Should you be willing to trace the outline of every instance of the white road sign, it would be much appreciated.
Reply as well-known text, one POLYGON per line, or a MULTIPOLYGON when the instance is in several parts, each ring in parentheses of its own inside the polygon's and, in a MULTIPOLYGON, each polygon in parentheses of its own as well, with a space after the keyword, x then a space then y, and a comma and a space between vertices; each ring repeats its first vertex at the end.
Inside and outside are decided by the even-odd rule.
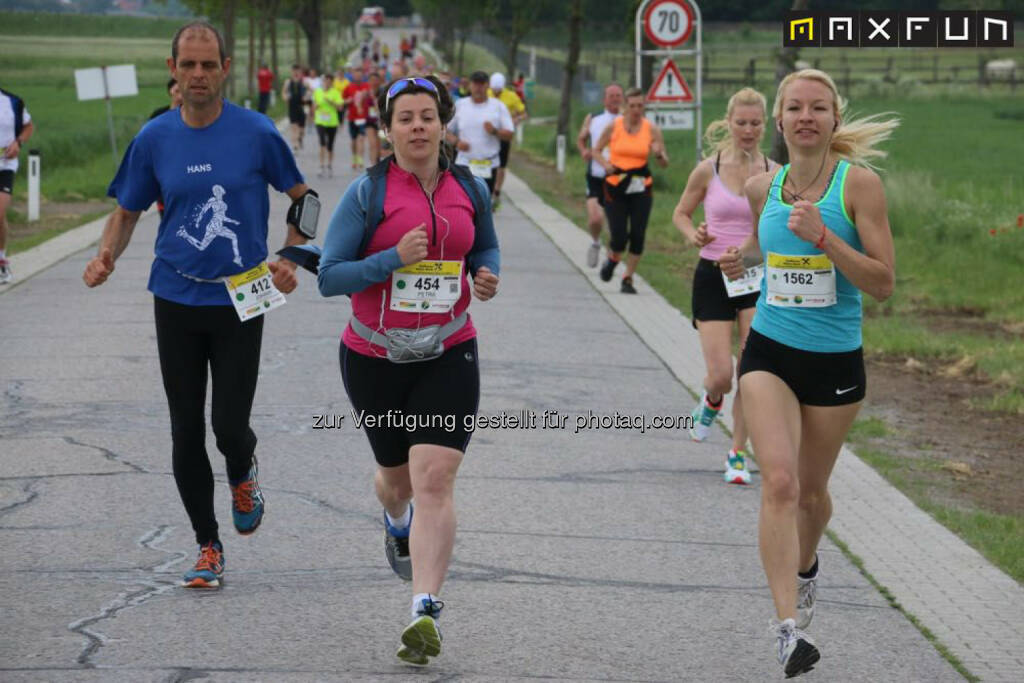
POLYGON ((652 42, 662 47, 669 48, 681 45, 689 39, 694 23, 694 18, 691 8, 684 0, 654 0, 647 9, 644 15, 644 25, 645 33, 652 42))
POLYGON ((694 114, 693 110, 649 110, 646 115, 647 118, 664 130, 692 130, 694 127, 694 114))

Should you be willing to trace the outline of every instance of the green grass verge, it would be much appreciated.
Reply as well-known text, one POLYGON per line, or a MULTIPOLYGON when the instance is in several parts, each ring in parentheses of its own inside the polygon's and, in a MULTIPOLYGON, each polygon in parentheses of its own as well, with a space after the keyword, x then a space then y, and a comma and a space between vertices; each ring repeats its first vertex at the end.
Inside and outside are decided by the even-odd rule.
MULTIPOLYGON (((46 221, 47 227, 22 237, 12 237, 8 239, 7 253, 14 254, 26 251, 69 230, 92 221, 107 214, 110 210, 101 210, 78 216, 68 216, 50 219, 46 221)), ((21 215, 10 216, 12 222, 25 220, 21 215)))
POLYGON ((869 582, 886 600, 892 607, 900 611, 922 634, 951 666, 967 680, 973 683, 982 680, 977 676, 971 673, 950 650, 947 646, 938 639, 916 616, 905 609, 888 589, 882 585, 867 571, 861 558, 851 551, 849 547, 831 531, 825 531, 828 537, 854 565, 869 582))
POLYGON ((1018 516, 1003 515, 973 508, 965 509, 936 501, 936 487, 942 488, 935 475, 943 472, 946 462, 925 456, 911 457, 896 456, 879 449, 871 439, 884 437, 888 430, 883 420, 875 418, 857 420, 847 437, 857 455, 906 495, 916 505, 963 539, 991 562, 1019 583, 1024 583, 1024 519, 1018 516))

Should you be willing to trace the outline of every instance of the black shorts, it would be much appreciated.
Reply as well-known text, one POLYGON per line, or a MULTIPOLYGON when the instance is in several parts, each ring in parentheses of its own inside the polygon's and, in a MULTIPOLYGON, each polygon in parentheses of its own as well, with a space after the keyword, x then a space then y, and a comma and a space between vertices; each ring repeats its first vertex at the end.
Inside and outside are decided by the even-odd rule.
POLYGON ((290 123, 298 125, 301 127, 305 127, 306 117, 305 110, 289 108, 289 119, 290 123))
POLYGON ((604 178, 593 177, 588 171, 585 176, 586 180, 586 195, 587 199, 593 198, 598 200, 600 205, 604 206, 605 202, 604 189, 604 178))
POLYGON ((336 126, 325 126, 317 125, 316 128, 320 146, 327 149, 329 151, 333 151, 334 142, 338 127, 336 126))
POLYGON ((14 180, 15 176, 15 171, 11 170, 0 170, 0 192, 12 195, 13 193, 14 180))
POLYGON ((695 328, 697 321, 735 321, 739 311, 755 307, 759 296, 759 291, 736 297, 729 297, 718 263, 701 257, 695 270, 692 291, 692 315, 695 328))
POLYGON ((396 364, 384 358, 374 358, 352 351, 342 342, 340 349, 340 362, 345 388, 356 414, 380 416, 380 425, 363 424, 377 463, 383 467, 395 467, 408 463, 409 447, 419 444, 439 445, 465 452, 472 434, 473 421, 479 405, 479 371, 476 340, 471 339, 450 348, 439 357, 430 361, 396 364))
POLYGON ((365 125, 367 129, 372 128, 376 131, 380 129, 380 124, 378 119, 374 118, 368 118, 365 125))
POLYGON ((499 167, 503 168, 507 167, 508 160, 511 146, 511 141, 500 140, 499 161, 499 167))
POLYGON ((350 138, 354 140, 358 138, 360 135, 364 135, 366 132, 366 124, 357 124, 350 120, 349 121, 349 130, 350 138))
POLYGON ((855 403, 863 400, 866 390, 866 378, 862 347, 852 351, 831 353, 801 350, 780 343, 763 335, 752 329, 749 334, 739 363, 738 376, 755 371, 769 372, 783 380, 796 396, 800 404, 814 406, 837 406, 855 403))

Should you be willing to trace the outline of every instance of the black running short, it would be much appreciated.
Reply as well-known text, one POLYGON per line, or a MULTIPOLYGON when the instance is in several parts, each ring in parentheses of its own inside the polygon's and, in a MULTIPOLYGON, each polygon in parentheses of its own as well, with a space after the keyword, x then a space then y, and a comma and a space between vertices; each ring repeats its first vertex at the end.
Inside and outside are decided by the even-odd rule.
POLYGON ((289 122, 304 128, 306 120, 306 115, 304 109, 289 108, 289 122))
POLYGON ((366 126, 365 122, 361 124, 357 124, 353 121, 349 119, 349 134, 351 139, 354 140, 360 136, 366 134, 366 126))
POLYGON ((738 372, 739 376, 756 371, 768 372, 782 379, 795 394, 800 404, 814 406, 837 406, 855 403, 863 400, 866 390, 866 378, 862 347, 852 351, 831 353, 801 350, 780 343, 751 329, 741 356, 738 372))
POLYGON ((500 140, 499 161, 499 167, 503 168, 507 167, 508 160, 510 152, 511 141, 500 140))
POLYGON ((0 170, 0 192, 1 192, 11 195, 13 194, 13 190, 15 175, 15 171, 11 170, 0 170))
POLYGON ((585 176, 586 180, 586 199, 592 198, 597 199, 600 205, 604 206, 605 202, 604 191, 604 178, 593 177, 588 171, 585 176))
POLYGON ((736 297, 729 297, 718 263, 701 257, 695 270, 692 291, 692 307, 694 327, 697 321, 735 321, 739 311, 755 307, 759 296, 759 291, 736 297))
POLYGON ((342 375, 346 391, 356 414, 379 417, 379 424, 371 427, 368 422, 361 427, 368 437, 377 463, 383 467, 395 467, 407 463, 411 446, 419 444, 439 445, 465 452, 472 434, 472 421, 477 413, 479 401, 479 371, 476 340, 471 339, 450 348, 437 358, 427 361, 397 364, 383 358, 374 358, 352 351, 342 342, 339 353, 342 375))

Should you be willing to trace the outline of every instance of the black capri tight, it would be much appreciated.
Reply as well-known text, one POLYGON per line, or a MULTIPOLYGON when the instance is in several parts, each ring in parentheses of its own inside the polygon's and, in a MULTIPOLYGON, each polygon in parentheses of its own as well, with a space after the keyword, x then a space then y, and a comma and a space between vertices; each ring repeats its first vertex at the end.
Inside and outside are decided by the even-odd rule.
POLYGON ((232 306, 189 306, 154 297, 154 310, 159 358, 171 419, 173 475, 199 544, 218 540, 218 526, 214 512, 214 477, 206 448, 205 407, 208 377, 212 376, 212 403, 211 420, 218 450, 224 455, 229 480, 238 480, 248 474, 257 440, 249 422, 257 382, 264 317, 260 316, 241 322, 232 306))
POLYGON ((320 146, 330 151, 333 151, 333 149, 335 138, 338 128, 337 126, 325 126, 317 125, 316 128, 318 135, 320 146))
POLYGON ((640 193, 627 194, 606 202, 604 207, 611 235, 610 250, 614 253, 626 252, 627 244, 629 253, 639 255, 643 253, 645 234, 653 203, 653 194, 648 191, 640 193))
POLYGON ((480 392, 476 340, 471 339, 448 348, 440 357, 431 360, 397 364, 383 358, 374 358, 352 351, 342 341, 339 352, 343 381, 353 408, 364 416, 362 428, 367 435, 377 463, 383 467, 395 467, 407 463, 411 446, 421 444, 438 445, 465 452, 473 431, 473 419, 477 413, 480 392))

